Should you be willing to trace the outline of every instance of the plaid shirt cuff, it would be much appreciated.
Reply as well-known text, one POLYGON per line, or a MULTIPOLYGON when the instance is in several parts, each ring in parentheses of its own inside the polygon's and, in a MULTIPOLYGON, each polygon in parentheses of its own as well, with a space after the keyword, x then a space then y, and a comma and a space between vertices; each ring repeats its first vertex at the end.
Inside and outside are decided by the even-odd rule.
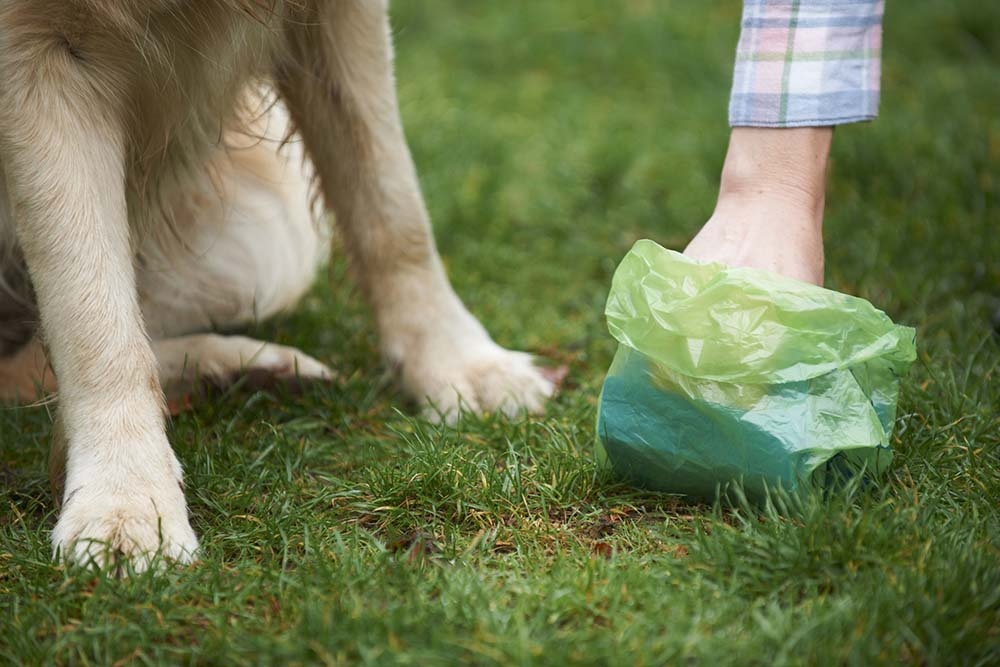
POLYGON ((878 113, 881 60, 881 26, 885 0, 744 0, 741 37, 738 45, 729 112, 730 126, 787 127, 835 125, 873 119, 878 113))

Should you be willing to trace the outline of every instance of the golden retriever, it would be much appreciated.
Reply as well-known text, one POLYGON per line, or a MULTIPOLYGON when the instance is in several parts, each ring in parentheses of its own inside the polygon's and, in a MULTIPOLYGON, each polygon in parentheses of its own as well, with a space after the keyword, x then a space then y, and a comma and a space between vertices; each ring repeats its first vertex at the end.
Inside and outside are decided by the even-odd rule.
POLYGON ((500 348, 460 302, 443 271, 402 129, 395 92, 386 0, 0 0, 0 310, 0 396, 16 399, 34 386, 55 387, 43 371, 50 362, 59 388, 54 473, 63 483, 61 511, 52 535, 55 553, 78 564, 132 561, 141 570, 155 553, 182 563, 194 558, 198 546, 183 496, 181 468, 166 438, 163 387, 184 381, 192 372, 221 380, 248 369, 282 378, 327 378, 325 365, 295 349, 211 332, 261 319, 292 306, 310 285, 329 244, 318 199, 331 210, 363 292, 373 310, 385 360, 414 399, 450 420, 464 407, 476 411, 538 411, 554 388, 529 355, 500 348))

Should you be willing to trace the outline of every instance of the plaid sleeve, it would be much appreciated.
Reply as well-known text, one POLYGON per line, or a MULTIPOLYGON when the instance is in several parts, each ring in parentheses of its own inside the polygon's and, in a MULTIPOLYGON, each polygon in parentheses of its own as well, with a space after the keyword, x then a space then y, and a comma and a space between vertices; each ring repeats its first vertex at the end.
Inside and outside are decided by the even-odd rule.
POLYGON ((770 127, 827 126, 874 119, 878 112, 881 60, 881 26, 885 0, 744 0, 742 27, 737 53, 729 111, 730 126, 770 127))

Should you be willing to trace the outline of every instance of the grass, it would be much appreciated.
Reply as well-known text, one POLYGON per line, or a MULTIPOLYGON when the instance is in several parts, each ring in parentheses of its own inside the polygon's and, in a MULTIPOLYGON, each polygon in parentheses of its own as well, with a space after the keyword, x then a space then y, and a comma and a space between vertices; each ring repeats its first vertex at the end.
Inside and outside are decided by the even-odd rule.
POLYGON ((51 564, 48 535, 55 518, 44 467, 51 417, 44 409, 0 410, 0 660, 14 664, 418 664, 990 665, 1000 663, 1000 340, 991 330, 990 318, 1000 305, 1000 41, 1000 7, 975 0, 889 3, 881 119, 871 125, 843 127, 836 133, 828 202, 828 286, 870 299, 898 321, 919 327, 919 360, 903 384, 893 467, 879 489, 824 499, 813 497, 786 511, 701 505, 628 489, 594 468, 591 431, 599 386, 614 349, 601 312, 612 270, 634 240, 643 236, 680 248, 710 213, 727 136, 725 111, 740 3, 656 3, 649 0, 499 3, 428 0, 393 7, 402 110, 443 255, 458 291, 503 344, 535 351, 571 366, 569 383, 544 417, 511 422, 489 417, 446 429, 418 420, 380 369, 371 322, 338 261, 296 314, 257 327, 253 334, 301 346, 344 373, 339 384, 298 397, 234 390, 172 421, 169 434, 187 473, 189 503, 205 552, 195 567, 118 581, 51 564))

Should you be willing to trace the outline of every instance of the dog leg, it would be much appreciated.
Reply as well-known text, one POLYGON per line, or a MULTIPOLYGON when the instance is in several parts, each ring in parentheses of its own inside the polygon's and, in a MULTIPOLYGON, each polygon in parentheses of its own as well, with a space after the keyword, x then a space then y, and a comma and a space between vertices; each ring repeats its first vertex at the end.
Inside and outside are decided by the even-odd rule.
MULTIPOLYGON (((244 377, 252 387, 268 387, 279 384, 295 388, 302 384, 331 381, 336 375, 326 365, 294 348, 234 335, 197 334, 153 341, 152 348, 157 361, 159 376, 169 407, 181 406, 206 383, 218 387, 224 387, 244 377)), ((10 357, 0 359, 0 402, 22 403, 41 399, 57 392, 56 378, 48 364, 44 349, 36 337, 10 357)), ((53 487, 61 494, 63 461, 53 487)), ((65 457, 65 451, 52 453, 53 460, 65 457)))
POLYGON ((258 106, 268 111, 239 123, 223 135, 226 148, 214 149, 200 175, 167 198, 170 225, 162 225, 145 237, 139 251, 142 261, 137 275, 141 305, 149 335, 155 340, 247 326, 290 309, 313 284, 319 267, 329 254, 330 234, 327 221, 314 214, 310 201, 310 179, 301 141, 296 137, 282 143, 290 128, 283 104, 261 101, 258 106))
POLYGON ((218 386, 225 386, 244 376, 252 386, 269 386, 276 384, 294 387, 302 383, 329 382, 335 375, 327 366, 294 348, 260 341, 241 336, 225 336, 213 334, 197 334, 153 342, 153 349, 158 362, 161 382, 171 405, 179 405, 193 392, 197 392, 203 382, 218 386))
POLYGON ((306 4, 305 15, 293 17, 286 25, 291 62, 277 64, 277 80, 318 173, 327 204, 334 210, 355 270, 374 311, 386 361, 399 372, 404 386, 431 414, 453 420, 462 408, 479 412, 499 410, 511 415, 523 410, 539 411, 555 387, 535 367, 529 355, 500 348, 466 309, 449 284, 433 240, 427 214, 402 129, 392 75, 392 52, 385 0, 344 0, 336 2, 306 4))
POLYGON ((28 3, 8 3, 0 13, 5 39, 0 55, 0 144, 17 234, 37 295, 42 327, 60 385, 58 419, 65 438, 67 466, 62 510, 52 535, 55 553, 75 563, 103 565, 111 558, 128 557, 139 570, 148 566, 153 552, 180 561, 191 560, 198 543, 190 526, 181 484, 181 470, 165 436, 162 395, 156 375, 155 359, 144 331, 136 290, 125 195, 123 110, 115 96, 124 88, 114 78, 114 63, 93 62, 99 55, 82 56, 28 3))

